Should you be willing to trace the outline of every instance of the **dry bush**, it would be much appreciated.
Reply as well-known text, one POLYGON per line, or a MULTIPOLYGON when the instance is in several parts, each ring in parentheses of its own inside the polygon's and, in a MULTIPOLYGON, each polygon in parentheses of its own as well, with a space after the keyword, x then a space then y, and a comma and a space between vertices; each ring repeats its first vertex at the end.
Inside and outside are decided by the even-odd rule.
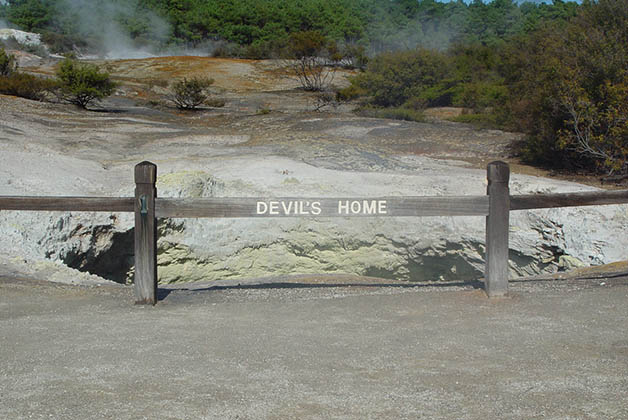
POLYGON ((180 109, 192 110, 205 103, 209 98, 208 88, 213 84, 214 80, 209 78, 197 77, 192 77, 194 78, 180 80, 174 83, 172 87, 172 94, 169 99, 180 109))
POLYGON ((7 95, 22 97, 28 99, 41 101, 46 99, 50 92, 56 88, 57 84, 54 80, 46 79, 29 74, 18 72, 14 72, 8 76, 0 76, 0 93, 7 95))
POLYGON ((303 56, 291 62, 291 68, 305 91, 321 92, 330 88, 335 76, 336 69, 326 65, 326 60, 320 57, 308 56, 303 56))
POLYGON ((307 91, 322 92, 330 89, 335 76, 336 68, 328 65, 331 56, 336 49, 335 43, 329 40, 318 31, 305 31, 292 34, 290 38, 290 45, 285 54, 287 66, 300 83, 303 89, 307 91))
POLYGON ((327 90, 315 94, 313 105, 313 111, 321 111, 325 109, 330 109, 337 110, 340 106, 349 102, 349 100, 342 95, 337 90, 336 92, 327 90))

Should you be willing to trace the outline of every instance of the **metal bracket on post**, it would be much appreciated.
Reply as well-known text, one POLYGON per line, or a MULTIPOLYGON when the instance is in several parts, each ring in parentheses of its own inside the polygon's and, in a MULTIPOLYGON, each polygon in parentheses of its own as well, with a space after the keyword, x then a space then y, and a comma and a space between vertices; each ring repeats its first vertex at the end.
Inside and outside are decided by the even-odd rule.
POLYGON ((498 297, 506 295, 508 291, 508 241, 510 202, 509 187, 509 166, 505 162, 497 161, 489 163, 487 170, 489 205, 489 213, 486 219, 486 256, 485 279, 485 291, 489 297, 498 297))
POLYGON ((144 215, 149 213, 148 212, 147 201, 146 195, 142 195, 139 199, 140 209, 140 214, 144 215))
POLYGON ((156 181, 157 167, 153 163, 144 161, 135 166, 135 181, 136 185, 135 194, 135 281, 135 288, 136 304, 155 304, 157 300, 157 261, 156 257, 157 239, 157 225, 155 215, 156 181))

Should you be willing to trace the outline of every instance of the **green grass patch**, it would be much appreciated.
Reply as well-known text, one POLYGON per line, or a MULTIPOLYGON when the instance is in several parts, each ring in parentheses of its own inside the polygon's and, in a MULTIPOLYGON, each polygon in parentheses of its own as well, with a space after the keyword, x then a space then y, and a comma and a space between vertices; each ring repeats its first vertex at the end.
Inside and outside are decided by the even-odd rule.
POLYGON ((266 115, 271 113, 272 111, 271 109, 266 107, 264 107, 257 109, 256 114, 257 115, 266 115))

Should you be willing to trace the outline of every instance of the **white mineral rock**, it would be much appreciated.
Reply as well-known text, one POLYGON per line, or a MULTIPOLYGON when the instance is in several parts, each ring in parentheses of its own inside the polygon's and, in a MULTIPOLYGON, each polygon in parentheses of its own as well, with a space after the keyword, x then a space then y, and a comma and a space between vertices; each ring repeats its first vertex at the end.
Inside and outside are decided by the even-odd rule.
POLYGON ((42 45, 41 40, 41 36, 40 34, 13 29, 5 28, 0 28, 0 40, 7 41, 11 39, 15 39, 19 43, 23 45, 32 46, 38 46, 42 45))

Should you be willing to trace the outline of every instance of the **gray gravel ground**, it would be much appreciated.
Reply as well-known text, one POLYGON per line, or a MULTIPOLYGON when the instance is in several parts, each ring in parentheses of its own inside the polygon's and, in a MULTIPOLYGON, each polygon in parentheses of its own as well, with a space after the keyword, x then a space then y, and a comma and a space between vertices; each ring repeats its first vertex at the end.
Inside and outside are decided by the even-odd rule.
POLYGON ((80 287, 0 276, 0 418, 5 419, 527 419, 628 419, 628 278, 585 280, 515 282, 511 298, 490 301, 473 284, 447 287, 382 285, 342 278, 328 283, 298 278, 292 283, 226 285, 214 290, 161 290, 163 300, 155 307, 134 306, 131 290, 122 286, 80 287))

